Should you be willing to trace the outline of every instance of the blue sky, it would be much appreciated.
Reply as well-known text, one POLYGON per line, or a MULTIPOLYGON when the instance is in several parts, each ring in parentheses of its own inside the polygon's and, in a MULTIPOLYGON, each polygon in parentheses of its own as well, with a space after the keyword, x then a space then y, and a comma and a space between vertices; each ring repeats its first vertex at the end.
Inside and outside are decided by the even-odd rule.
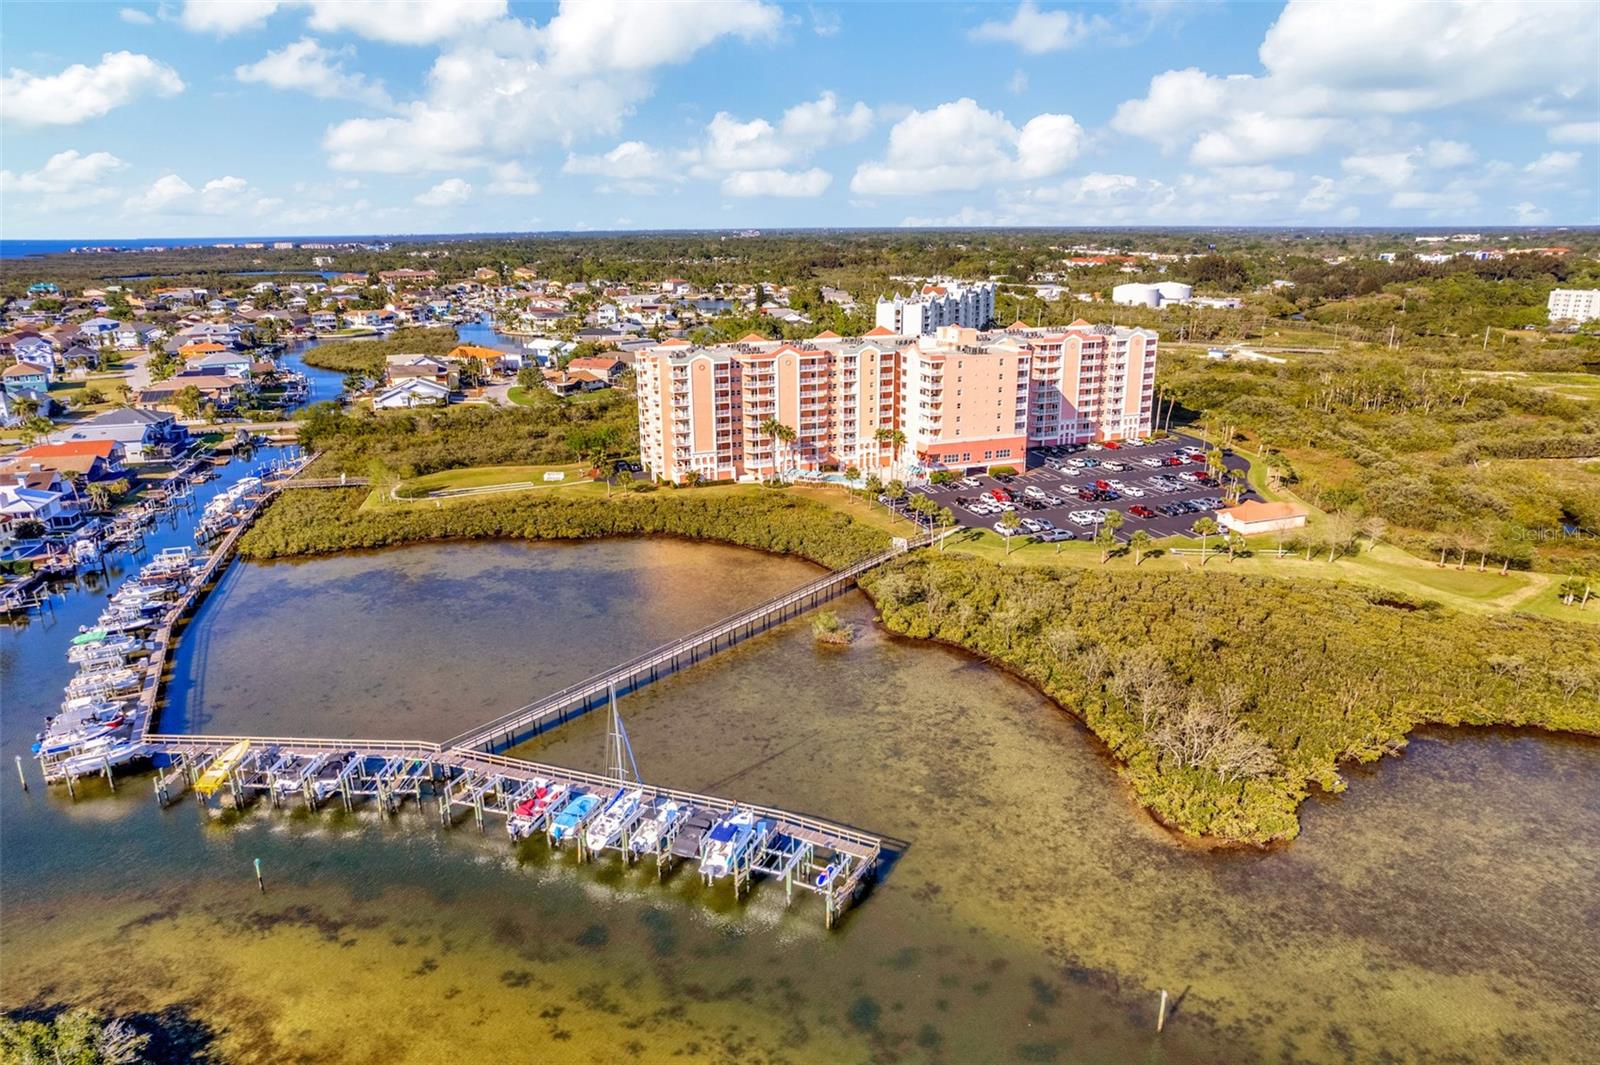
POLYGON ((1600 220, 1600 23, 1583 3, 1328 3, 912 4, 630 3, 507 4, 497 0, 225 0, 207 3, 8 3, 0 48, 0 226, 8 238, 65 238, 791 226, 1219 224, 1422 225, 1594 224, 1600 220))

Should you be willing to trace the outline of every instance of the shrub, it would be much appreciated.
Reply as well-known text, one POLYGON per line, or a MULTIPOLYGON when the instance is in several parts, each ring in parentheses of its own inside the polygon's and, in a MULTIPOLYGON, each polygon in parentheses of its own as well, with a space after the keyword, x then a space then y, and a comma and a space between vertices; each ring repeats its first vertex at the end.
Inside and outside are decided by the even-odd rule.
POLYGON ((1016 476, 1018 472, 1015 467, 1008 465, 997 465, 989 468, 988 472, 990 476, 1016 476))

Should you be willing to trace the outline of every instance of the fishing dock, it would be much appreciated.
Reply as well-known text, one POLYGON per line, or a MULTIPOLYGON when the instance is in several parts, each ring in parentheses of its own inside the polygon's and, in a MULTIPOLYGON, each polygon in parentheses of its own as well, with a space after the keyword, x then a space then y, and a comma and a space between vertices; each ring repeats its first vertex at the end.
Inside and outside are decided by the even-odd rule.
MULTIPOLYGON (((498 819, 513 840, 543 827, 553 847, 571 840, 579 861, 597 861, 614 852, 626 862, 650 861, 661 878, 678 865, 703 858, 701 834, 731 822, 754 827, 737 839, 712 872, 700 871, 709 881, 727 878, 741 897, 759 877, 781 882, 790 901, 798 888, 823 898, 825 922, 830 929, 863 889, 886 854, 886 839, 852 827, 788 810, 639 782, 637 771, 627 772, 619 753, 608 773, 595 773, 508 757, 501 752, 610 700, 616 735, 615 698, 783 623, 849 590, 861 574, 934 539, 899 540, 894 547, 650 651, 442 743, 414 741, 162 733, 154 729, 162 682, 180 628, 231 558, 240 538, 273 495, 284 489, 335 487, 355 480, 298 479, 292 474, 263 487, 250 514, 227 533, 154 634, 149 669, 137 697, 134 753, 155 765, 154 794, 164 807, 188 792, 203 802, 221 799, 240 809, 264 799, 273 807, 298 804, 314 810, 334 801, 350 812, 360 803, 394 815, 408 802, 433 806, 444 828, 468 815, 481 831, 498 819), (584 829, 606 813, 599 804, 605 795, 634 802, 596 842, 584 829), (531 817, 525 812, 534 796, 561 796, 531 817), (647 815, 655 817, 652 833, 639 831, 647 815)), ((113 766, 40 758, 49 782, 102 773, 114 788, 113 766)))

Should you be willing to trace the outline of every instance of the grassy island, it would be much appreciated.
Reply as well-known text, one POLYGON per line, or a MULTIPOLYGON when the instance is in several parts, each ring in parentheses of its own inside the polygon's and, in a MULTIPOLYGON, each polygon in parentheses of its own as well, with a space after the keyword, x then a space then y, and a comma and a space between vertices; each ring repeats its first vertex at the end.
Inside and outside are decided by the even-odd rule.
POLYGON ((1023 676, 1082 720, 1105 743, 1140 800, 1159 820, 1185 833, 1232 843, 1264 843, 1292 838, 1300 829, 1296 810, 1312 786, 1342 791, 1341 762, 1370 761, 1403 748, 1407 734, 1422 724, 1528 726, 1600 736, 1600 637, 1592 628, 1524 616, 1474 616, 1360 587, 1204 573, 1151 573, 1008 567, 981 559, 923 551, 872 572, 862 581, 892 632, 961 646, 1023 676))
POLYGON ((443 506, 427 503, 370 505, 368 489, 291 490, 278 497, 240 542, 240 552, 249 558, 273 558, 435 540, 501 538, 545 540, 655 534, 723 542, 778 553, 793 554, 833 568, 888 548, 889 535, 825 505, 780 491, 754 487, 616 493, 609 498, 587 485, 590 491, 565 489, 453 500, 443 506))

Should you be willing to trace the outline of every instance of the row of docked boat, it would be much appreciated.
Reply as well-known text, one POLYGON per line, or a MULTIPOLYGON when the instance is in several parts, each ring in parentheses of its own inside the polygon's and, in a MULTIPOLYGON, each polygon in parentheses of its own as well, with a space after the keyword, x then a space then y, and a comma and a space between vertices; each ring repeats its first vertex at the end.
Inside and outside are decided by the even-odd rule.
POLYGON ((180 547, 161 551, 115 592, 93 627, 85 626, 71 642, 66 657, 79 671, 66 685, 61 712, 47 719, 31 750, 43 763, 69 775, 78 775, 139 757, 137 698, 155 665, 149 661, 154 647, 147 636, 176 612, 204 569, 204 560, 196 558, 192 548, 180 547))
POLYGON ((626 785, 607 792, 564 782, 536 778, 522 789, 527 793, 517 801, 507 819, 507 831, 513 840, 524 839, 544 830, 553 846, 579 840, 590 855, 612 848, 634 856, 667 855, 697 862, 700 874, 709 881, 721 879, 750 864, 751 858, 769 843, 776 830, 776 822, 740 808, 723 814, 700 809, 666 796, 645 797, 643 789, 626 785))
POLYGON ((257 476, 247 476, 240 479, 227 490, 214 497, 205 507, 194 531, 194 537, 197 542, 204 543, 224 535, 231 529, 247 520, 260 501, 264 486, 262 478, 257 476))

